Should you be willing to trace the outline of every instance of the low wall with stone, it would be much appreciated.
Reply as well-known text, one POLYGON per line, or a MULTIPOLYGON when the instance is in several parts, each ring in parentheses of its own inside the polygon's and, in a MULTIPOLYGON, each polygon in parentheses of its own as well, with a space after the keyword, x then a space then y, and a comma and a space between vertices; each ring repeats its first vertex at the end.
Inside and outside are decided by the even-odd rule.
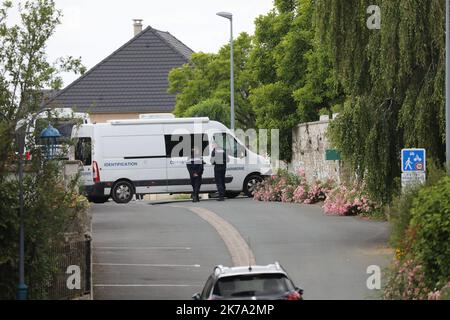
POLYGON ((326 136, 326 132, 330 121, 328 116, 323 116, 320 121, 300 124, 293 129, 293 141, 292 148, 293 154, 291 166, 295 171, 302 167, 305 171, 306 177, 308 181, 317 180, 326 180, 327 178, 331 178, 339 182, 340 180, 341 162, 337 160, 325 160, 326 150, 328 149, 332 149, 326 136))

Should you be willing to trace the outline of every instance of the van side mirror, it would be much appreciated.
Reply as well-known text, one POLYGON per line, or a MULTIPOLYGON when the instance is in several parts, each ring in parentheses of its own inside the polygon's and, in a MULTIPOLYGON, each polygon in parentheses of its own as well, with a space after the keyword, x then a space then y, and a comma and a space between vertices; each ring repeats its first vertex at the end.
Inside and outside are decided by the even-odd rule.
POLYGON ((193 300, 201 300, 201 298, 200 293, 195 293, 192 297, 193 300))

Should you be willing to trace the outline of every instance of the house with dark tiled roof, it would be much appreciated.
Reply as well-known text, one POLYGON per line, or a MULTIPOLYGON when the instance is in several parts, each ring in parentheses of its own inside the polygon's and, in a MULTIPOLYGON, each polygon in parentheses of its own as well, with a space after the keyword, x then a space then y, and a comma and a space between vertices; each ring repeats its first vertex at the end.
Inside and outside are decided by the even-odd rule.
POLYGON ((72 108, 78 112, 88 112, 92 122, 102 122, 115 119, 138 119, 140 114, 159 113, 171 113, 175 106, 176 96, 168 93, 168 75, 171 69, 179 67, 189 62, 192 50, 168 32, 159 31, 149 26, 142 31, 142 20, 135 20, 134 27, 135 36, 129 41, 72 83, 49 99, 48 106, 72 108))

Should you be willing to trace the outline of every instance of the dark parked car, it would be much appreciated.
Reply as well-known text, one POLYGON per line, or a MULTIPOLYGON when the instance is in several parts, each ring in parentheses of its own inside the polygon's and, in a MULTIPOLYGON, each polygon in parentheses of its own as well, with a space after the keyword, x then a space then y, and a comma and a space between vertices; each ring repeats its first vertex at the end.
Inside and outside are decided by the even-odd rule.
POLYGON ((193 300, 303 300, 303 290, 294 286, 284 269, 277 263, 265 266, 225 267, 220 265, 214 268, 214 272, 209 277, 203 289, 202 293, 198 293, 193 296, 193 300))

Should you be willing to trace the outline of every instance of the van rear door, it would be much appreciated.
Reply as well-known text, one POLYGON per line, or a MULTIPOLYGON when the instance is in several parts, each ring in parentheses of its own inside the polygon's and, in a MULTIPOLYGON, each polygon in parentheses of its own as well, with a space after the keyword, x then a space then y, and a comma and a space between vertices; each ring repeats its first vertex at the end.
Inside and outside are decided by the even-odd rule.
POLYGON ((78 137, 76 142, 75 149, 75 160, 80 160, 83 165, 83 169, 81 175, 81 181, 85 187, 93 185, 92 161, 92 141, 91 137, 78 137))

